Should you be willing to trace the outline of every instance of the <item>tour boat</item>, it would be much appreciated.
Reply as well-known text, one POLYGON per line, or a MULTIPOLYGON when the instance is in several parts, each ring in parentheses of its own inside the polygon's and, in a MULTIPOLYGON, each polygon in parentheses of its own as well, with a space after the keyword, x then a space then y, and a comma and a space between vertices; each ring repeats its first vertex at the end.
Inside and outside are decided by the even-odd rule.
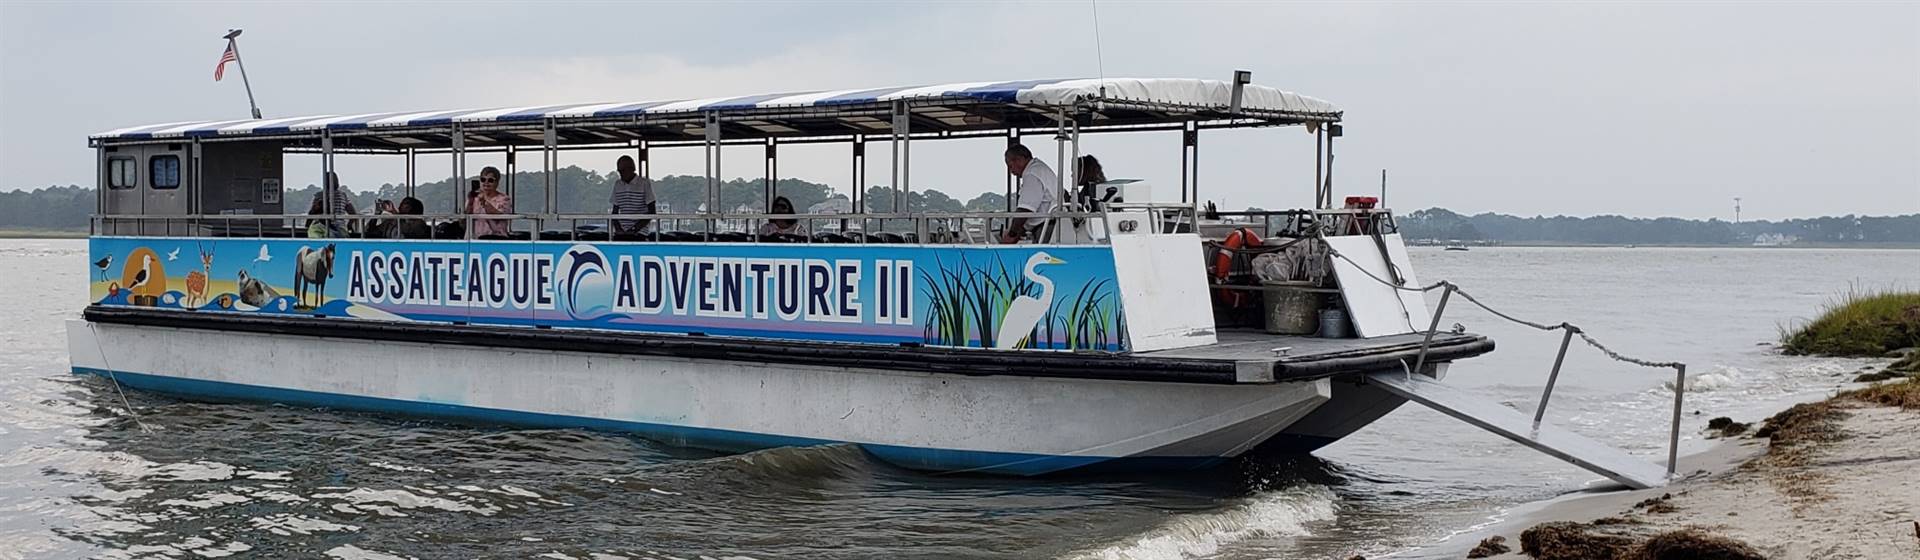
MULTIPOLYGON (((1436 332, 1390 211, 1333 209, 1332 153, 1343 113, 1329 102, 1252 83, 1244 71, 1229 79, 1043 79, 658 100, 180 122, 118 129, 89 136, 102 186, 89 240, 90 305, 67 326, 72 368, 128 387, 206 400, 268 402, 495 424, 625 431, 667 444, 728 451, 849 442, 890 463, 927 471, 1037 475, 1067 471, 1191 469, 1250 453, 1309 452, 1363 428, 1408 400, 1367 380, 1385 374, 1439 378, 1454 361, 1492 351, 1491 340, 1468 332, 1436 332), (766 204, 778 194, 777 157, 790 144, 843 144, 856 185, 866 185, 866 150, 881 141, 893 156, 885 183, 901 202, 912 189, 911 145, 967 138, 999 138, 1028 147, 1069 186, 1077 183, 1083 134, 1162 134, 1179 141, 1182 176, 1113 182, 1114 197, 1075 198, 1045 212, 930 213, 877 207, 854 188, 847 213, 789 214, 708 211, 766 204), (412 194, 422 154, 447 162, 454 186, 469 184, 468 156, 503 157, 509 182, 526 152, 540 153, 541 195, 521 184, 516 215, 433 213, 405 218, 433 222, 429 238, 324 237, 329 221, 355 232, 390 215, 305 213, 309 200, 285 200, 287 182, 322 184, 340 155, 403 162, 412 194), (645 176, 652 152, 698 147, 706 154, 708 205, 650 215, 554 212, 557 154, 585 149, 632 156, 645 176), (1312 165, 1259 165, 1273 175, 1240 179, 1310 187, 1315 201, 1301 210, 1250 213, 1221 238, 1202 226, 1198 139, 1221 129, 1270 129, 1314 138, 1312 165), (767 178, 757 200, 721 201, 719 165, 722 148, 764 148, 767 178), (1001 245, 997 235, 1012 217, 1046 225, 1043 236, 1001 245), (805 220, 814 235, 754 235, 752 226, 771 219, 805 220), (285 159, 319 156, 322 176, 287 177, 285 159), (512 235, 471 235, 478 219, 512 219, 512 235), (610 233, 609 223, 640 218, 654 221, 645 233, 610 233)), ((460 209, 463 188, 429 206, 460 209)), ((997 147, 980 164, 1001 166, 997 147)))

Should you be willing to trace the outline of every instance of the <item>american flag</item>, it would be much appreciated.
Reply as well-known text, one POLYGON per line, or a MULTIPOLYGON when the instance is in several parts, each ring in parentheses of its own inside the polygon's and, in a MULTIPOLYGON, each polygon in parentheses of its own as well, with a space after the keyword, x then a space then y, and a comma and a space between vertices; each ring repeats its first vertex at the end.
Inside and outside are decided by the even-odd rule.
POLYGON ((225 64, 229 62, 237 60, 237 54, 231 41, 223 53, 217 66, 214 75, 215 81, 219 81, 223 78, 225 64))

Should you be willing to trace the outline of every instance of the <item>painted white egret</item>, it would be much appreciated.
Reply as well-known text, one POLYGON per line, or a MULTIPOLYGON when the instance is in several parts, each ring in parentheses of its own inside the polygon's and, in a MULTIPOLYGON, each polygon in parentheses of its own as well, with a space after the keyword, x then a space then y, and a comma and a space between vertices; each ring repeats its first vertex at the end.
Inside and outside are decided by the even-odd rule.
POLYGON ((1051 280, 1038 274, 1037 267, 1043 264, 1065 264, 1063 260, 1054 257, 1044 252, 1037 252, 1028 259, 1023 271, 1024 276, 1041 287, 1038 297, 1025 295, 1018 296, 1010 303, 997 330, 994 349, 1015 349, 1042 319, 1050 305, 1054 286, 1051 280))

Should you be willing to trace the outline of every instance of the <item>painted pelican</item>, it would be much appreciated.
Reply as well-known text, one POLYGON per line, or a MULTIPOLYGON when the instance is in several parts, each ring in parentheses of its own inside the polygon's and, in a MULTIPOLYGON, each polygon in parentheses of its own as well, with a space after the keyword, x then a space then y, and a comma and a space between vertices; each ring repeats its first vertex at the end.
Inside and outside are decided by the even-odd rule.
POLYGON ((999 325, 993 347, 997 349, 1016 349, 1019 345, 1043 318, 1052 300, 1054 283, 1037 272, 1037 266, 1044 264, 1062 264, 1066 262, 1043 251, 1037 252, 1028 259, 1023 271, 1024 276, 1041 287, 1038 297, 1025 295, 1018 296, 1010 303, 999 325))

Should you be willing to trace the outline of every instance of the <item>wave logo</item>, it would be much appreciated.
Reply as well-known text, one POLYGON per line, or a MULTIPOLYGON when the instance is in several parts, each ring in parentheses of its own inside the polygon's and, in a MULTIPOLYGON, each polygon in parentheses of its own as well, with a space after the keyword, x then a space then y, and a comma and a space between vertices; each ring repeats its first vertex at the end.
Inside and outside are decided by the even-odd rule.
POLYGON ((614 294, 614 284, 609 263, 605 255, 594 246, 581 244, 569 247, 557 264, 556 272, 560 274, 559 289, 556 294, 560 307, 566 310, 570 317, 577 320, 591 320, 611 313, 614 294))

